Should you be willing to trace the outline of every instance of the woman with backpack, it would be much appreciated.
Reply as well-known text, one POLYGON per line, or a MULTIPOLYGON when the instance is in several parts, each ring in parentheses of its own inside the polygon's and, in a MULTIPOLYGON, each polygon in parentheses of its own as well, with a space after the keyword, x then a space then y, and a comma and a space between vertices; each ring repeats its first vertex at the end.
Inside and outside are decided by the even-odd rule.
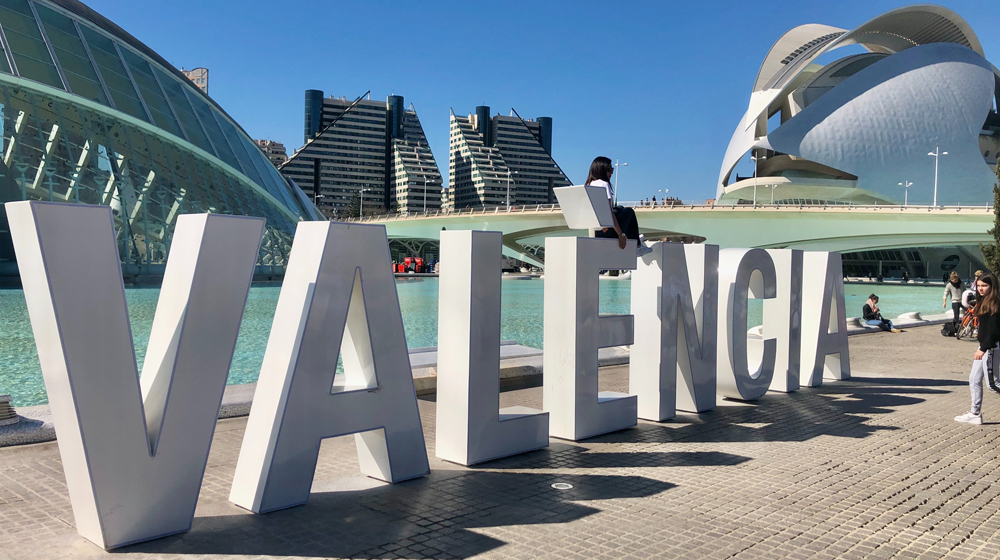
POLYGON ((985 377, 992 391, 1000 392, 997 386, 997 351, 1000 344, 1000 296, 997 292, 997 278, 991 273, 985 273, 977 280, 978 303, 975 310, 976 315, 979 320, 979 330, 978 335, 979 347, 975 353, 969 380, 972 402, 971 411, 955 418, 958 422, 981 425, 982 421, 981 411, 983 396, 983 381, 985 377))

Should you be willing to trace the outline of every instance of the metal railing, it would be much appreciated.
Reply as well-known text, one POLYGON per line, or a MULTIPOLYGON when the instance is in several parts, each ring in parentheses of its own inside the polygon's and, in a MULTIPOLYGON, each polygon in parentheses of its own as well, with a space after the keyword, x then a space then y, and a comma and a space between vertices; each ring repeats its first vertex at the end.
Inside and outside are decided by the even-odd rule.
MULTIPOLYGON (((701 210, 728 211, 791 210, 885 211, 903 211, 952 212, 971 211, 988 212, 992 211, 992 205, 956 205, 952 206, 908 205, 897 205, 823 204, 701 204, 692 202, 670 201, 653 205, 636 201, 619 203, 619 205, 642 210, 662 211, 701 210)), ((551 204, 499 206, 490 208, 468 208, 446 211, 438 209, 421 212, 388 213, 367 215, 361 218, 352 217, 341 220, 348 222, 378 222, 443 217, 453 217, 483 215, 520 214, 548 212, 561 212, 559 204, 551 204)))

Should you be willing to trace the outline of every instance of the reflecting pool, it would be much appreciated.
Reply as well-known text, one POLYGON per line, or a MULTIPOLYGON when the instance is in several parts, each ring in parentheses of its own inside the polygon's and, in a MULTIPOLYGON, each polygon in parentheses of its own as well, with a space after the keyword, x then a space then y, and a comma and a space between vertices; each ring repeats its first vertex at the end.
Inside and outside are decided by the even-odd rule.
MULTIPOLYGON (((47 403, 23 293, 19 290, 0 290, 0 394, 12 394, 15 407, 47 403)), ((280 287, 253 287, 250 292, 228 381, 229 385, 256 381, 266 345, 280 287)), ((542 349, 544 280, 508 278, 502 284, 501 338, 542 349)), ((437 345, 438 280, 434 278, 399 278, 396 283, 408 346, 414 348, 437 345)), ((879 294, 883 314, 890 319, 904 312, 940 313, 943 289, 939 286, 896 286, 846 285, 845 296, 848 316, 859 316, 867 296, 873 289, 879 294)), ((149 288, 126 289, 126 295, 135 342, 137 359, 141 367, 160 290, 149 288)), ((630 280, 607 279, 601 281, 600 308, 602 313, 628 314, 630 307, 630 280)), ((761 324, 762 308, 759 300, 752 300, 747 327, 761 324)))

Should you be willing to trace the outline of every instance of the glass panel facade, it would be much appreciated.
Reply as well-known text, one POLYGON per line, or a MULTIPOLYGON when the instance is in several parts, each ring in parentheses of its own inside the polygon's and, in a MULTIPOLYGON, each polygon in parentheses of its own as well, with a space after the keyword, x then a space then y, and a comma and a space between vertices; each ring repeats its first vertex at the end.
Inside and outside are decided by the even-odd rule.
POLYGON ((154 124, 180 137, 185 138, 180 128, 173 116, 172 112, 148 63, 143 59, 126 48, 121 48, 120 51, 131 73, 133 79, 154 120, 154 124))
MULTIPOLYGON (((227 140, 223 135, 214 118, 213 113, 208 104, 200 96, 189 89, 185 89, 186 96, 197 117, 200 121, 219 157, 237 169, 241 169, 240 165, 227 140)), ((242 169, 257 184, 261 184, 260 178, 253 174, 247 173, 248 169, 242 169)))
POLYGON ((199 122, 185 95, 182 85, 158 69, 154 71, 170 103, 174 109, 189 141, 213 155, 217 155, 199 122))
MULTIPOLYGON (((163 266, 178 214, 204 212, 261 216, 267 219, 266 233, 259 257, 260 265, 279 267, 285 266, 298 216, 254 190, 218 164, 184 147, 186 143, 166 134, 155 135, 107 114, 21 87, 11 87, 0 83, 0 104, 4 149, 0 154, 0 202, 15 200, 44 200, 111 205, 122 263, 134 267, 163 266)), ((8 242, 0 242, 0 262, 13 259, 8 242)))
POLYGON ((81 26, 81 30, 93 57, 99 69, 101 76, 111 95, 115 107, 131 116, 148 122, 147 116, 134 87, 112 41, 108 38, 85 26, 81 26))
POLYGON ((19 76, 62 89, 64 86, 29 6, 27 0, 0 0, 0 24, 12 53, 19 76))
MULTIPOLYGON (((175 222, 179 214, 203 212, 258 216, 268 219, 258 264, 279 268, 285 265, 297 222, 313 215, 300 196, 233 121, 189 82, 124 37, 112 37, 98 24, 69 6, 42 0, 0 0, 0 37, 9 43, 10 53, 0 52, 0 132, 0 201, 39 200, 108 205, 112 208, 122 262, 129 267, 155 267, 164 265, 175 222), (58 95, 42 86, 15 85, 3 76, 12 74, 68 92, 58 95), (156 127, 156 131, 123 117, 122 113, 156 127)), ((0 231, 0 265, 13 259, 8 233, 0 231)))
POLYGON ((7 73, 11 73, 11 68, 7 58, 8 54, 0 44, 0 72, 7 73))
POLYGON ((41 5, 36 5, 37 12, 59 64, 62 69, 70 90, 74 93, 105 105, 110 105, 97 73, 92 64, 72 20, 41 5))

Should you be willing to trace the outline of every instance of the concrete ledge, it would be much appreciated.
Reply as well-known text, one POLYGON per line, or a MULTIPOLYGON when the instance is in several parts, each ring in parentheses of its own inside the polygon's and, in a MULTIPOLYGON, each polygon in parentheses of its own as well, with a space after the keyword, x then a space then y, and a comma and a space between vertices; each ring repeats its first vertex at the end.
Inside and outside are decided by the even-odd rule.
MULTIPOLYGON (((543 366, 543 350, 518 345, 513 341, 502 341, 501 346, 500 384, 501 392, 539 386, 542 382, 543 366)), ((48 405, 18 408, 19 420, 16 424, 0 427, 0 447, 55 441, 55 431, 48 405)), ((437 382, 437 356, 436 347, 411 349, 410 355, 415 390, 418 396, 435 395, 437 382)), ((248 384, 227 386, 220 406, 219 419, 245 416, 249 414, 257 383, 248 384)), ((896 327, 905 328, 941 324, 952 320, 952 313, 946 313, 924 317, 915 313, 902 315, 893 322, 896 327)), ((605 367, 629 364, 629 347, 601 348, 598 353, 598 367, 605 367)), ((860 327, 857 318, 848 318, 848 335, 854 335, 882 331, 877 327, 860 327)), ((761 339, 761 327, 756 327, 747 331, 751 339, 761 339)))
MULTIPOLYGON (((502 341, 501 348, 500 386, 502 391, 506 391, 538 386, 542 384, 543 355, 542 350, 519 345, 512 341, 502 341)), ((0 427, 0 447, 55 441, 55 433, 49 405, 19 408, 19 420, 16 424, 0 427)), ((410 355, 415 390, 418 396, 436 394, 437 369, 436 347, 411 349, 410 355)), ((225 390, 218 417, 222 419, 245 416, 249 414, 257 383, 238 385, 228 385, 225 390)), ((600 367, 626 364, 630 361, 628 347, 602 348, 597 354, 600 367)))

